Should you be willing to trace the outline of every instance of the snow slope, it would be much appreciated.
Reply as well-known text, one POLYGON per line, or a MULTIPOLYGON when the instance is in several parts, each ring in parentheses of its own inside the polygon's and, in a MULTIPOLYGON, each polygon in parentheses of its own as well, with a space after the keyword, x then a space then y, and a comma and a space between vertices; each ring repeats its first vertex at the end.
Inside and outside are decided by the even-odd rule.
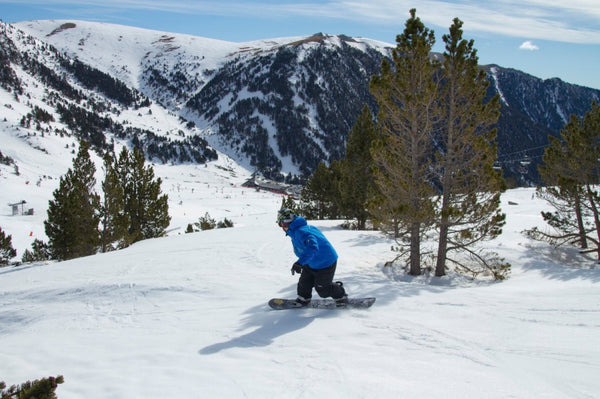
POLYGON ((144 67, 151 64, 162 70, 175 71, 192 76, 199 80, 207 76, 227 62, 247 54, 275 49, 282 45, 304 38, 299 36, 254 41, 239 43, 182 34, 158 31, 120 25, 76 20, 38 20, 15 23, 13 25, 30 35, 51 44, 67 54, 99 69, 125 82, 128 86, 143 90, 140 84, 143 79, 144 67))
MULTIPOLYGON (((376 232, 341 231, 337 222, 317 222, 341 254, 337 276, 353 295, 376 295, 377 301, 370 310, 323 310, 271 311, 265 303, 272 296, 294 296, 296 279, 288 271, 294 259, 289 241, 273 221, 280 198, 272 194, 249 192, 233 187, 216 184, 184 199, 177 212, 192 213, 201 208, 216 214, 219 209, 237 224, 234 228, 178 235, 140 242, 125 250, 57 263, 27 265, 0 269, 0 379, 10 384, 50 375, 63 374, 66 382, 57 389, 59 398, 317 398, 591 398, 600 396, 600 334, 600 274, 592 260, 526 240, 519 231, 540 223, 539 211, 544 205, 528 189, 510 190, 501 201, 509 219, 503 237, 490 244, 513 264, 513 276, 504 283, 474 282, 452 275, 440 279, 425 277, 411 278, 382 265, 391 258, 390 241, 376 232), (206 196, 212 189, 216 200, 206 196)), ((175 181, 174 174, 170 183, 183 185, 188 178, 175 181)))
MULTIPOLYGON (((31 243, 36 239, 47 241, 43 224, 47 214, 48 203, 59 184, 59 180, 71 166, 78 149, 77 137, 55 133, 57 131, 68 130, 58 114, 45 102, 48 88, 17 65, 13 64, 16 73, 21 80, 27 94, 17 101, 13 93, 0 88, 0 152, 14 161, 14 165, 0 164, 0 226, 7 235, 11 235, 13 247, 18 251, 14 261, 20 260, 25 250, 31 248, 31 243), (54 121, 43 125, 45 133, 34 127, 26 128, 21 125, 20 120, 36 106, 53 114, 54 121), (26 201, 15 216, 9 204, 13 204, 26 201), (33 215, 21 215, 21 208, 26 212, 32 208, 33 215)), ((204 165, 154 165, 155 174, 163 180, 162 191, 169 195, 169 207, 172 220, 168 230, 172 234, 182 233, 188 224, 196 222, 207 213, 218 221, 226 217, 239 225, 253 220, 253 215, 264 210, 249 209, 248 201, 258 203, 266 194, 242 188, 241 184, 250 177, 251 172, 235 163, 225 154, 219 153, 218 160, 204 165)), ((186 135, 198 134, 196 128, 189 129, 175 114, 156 104, 152 104, 150 108, 143 111, 131 108, 119 110, 118 114, 108 115, 123 125, 152 130, 156 135, 179 139, 181 131, 186 135)), ((148 32, 142 30, 137 37, 133 32, 114 30, 107 26, 105 34, 119 34, 139 41, 151 39, 148 32)), ((97 166, 97 192, 102 193, 100 185, 104 177, 101 158, 94 152, 90 152, 97 166)), ((98 52, 97 56, 110 58, 113 50, 126 55, 133 51, 130 43, 121 48, 112 49, 107 53, 98 52)), ((55 62, 47 52, 41 52, 39 56, 49 65, 55 62)), ((269 209, 280 204, 280 198, 269 196, 269 209)), ((126 140, 116 139, 115 144, 118 153, 122 145, 131 145, 126 140)), ((9 26, 10 35, 17 37, 21 35, 9 26)), ((35 47, 37 43, 27 40, 27 46, 35 47)), ((107 142, 115 138, 107 132, 107 142)), ((62 25, 55 21, 48 28, 62 25)), ((65 35, 72 29, 66 29, 60 33, 65 35)), ((212 48, 219 49, 215 43, 212 48)), ((100 45, 102 41, 93 44, 100 45)))
POLYGON ((143 59, 153 59, 171 69, 182 53, 181 48, 202 57, 198 62, 198 69, 213 69, 220 65, 229 54, 238 51, 239 44, 213 39, 204 38, 181 34, 176 34, 111 24, 82 21, 56 20, 40 20, 23 22, 12 24, 25 32, 55 46, 86 63, 95 67, 123 81, 130 87, 138 88, 142 72, 141 65, 143 59))
MULTIPOLYGON (((53 198, 53 192, 58 188, 59 180, 72 165, 78 146, 74 137, 61 137, 53 134, 42 137, 39 133, 35 136, 25 129, 19 127, 16 120, 11 120, 12 113, 1 107, 0 112, 0 137, 2 154, 14 160, 19 173, 15 174, 15 166, 0 164, 0 226, 7 235, 11 235, 13 247, 18 251, 15 261, 20 260, 25 250, 31 248, 31 243, 36 239, 47 241, 43 224, 47 216, 48 201, 53 198), (19 203, 26 200, 22 210, 33 209, 34 215, 22 215, 20 205, 18 214, 13 216, 10 204, 19 203), (7 115, 9 120, 2 120, 3 115, 7 115)), ((253 215, 265 212, 259 201, 267 196, 269 209, 278 206, 282 199, 240 186, 252 175, 248 170, 239 166, 224 154, 219 154, 219 159, 206 165, 153 165, 155 175, 162 179, 162 191, 169 195, 169 208, 172 219, 168 231, 172 234, 182 233, 188 224, 196 222, 207 213, 219 221, 226 217, 238 224, 253 220, 253 215)), ((152 117, 156 124, 165 129, 172 127, 174 119, 155 111, 152 117)), ((101 159, 93 152, 89 152, 97 166, 97 192, 102 193, 100 185, 104 177, 101 159)), ((132 114, 131 118, 139 125, 143 124, 144 117, 138 117, 132 114)), ((6 93, 0 89, 0 103, 6 93)))

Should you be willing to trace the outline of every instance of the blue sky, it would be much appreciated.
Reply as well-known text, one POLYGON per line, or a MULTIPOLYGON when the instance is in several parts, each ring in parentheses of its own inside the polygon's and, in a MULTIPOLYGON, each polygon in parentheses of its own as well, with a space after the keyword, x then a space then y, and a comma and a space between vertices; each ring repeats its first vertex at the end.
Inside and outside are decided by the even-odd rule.
POLYGON ((600 89, 600 0, 364 0, 229 0, 207 1, 177 0, 126 0, 8 1, 0 0, 0 17, 5 23, 42 19, 75 19, 114 23, 238 42, 279 37, 308 35, 318 32, 365 37, 395 44, 396 35, 401 33, 411 8, 417 8, 417 14, 429 28, 435 31, 437 39, 435 51, 443 51, 442 35, 446 33, 455 16, 464 22, 464 38, 474 39, 481 65, 493 63, 505 67, 514 68, 544 79, 557 77, 567 82, 600 89))

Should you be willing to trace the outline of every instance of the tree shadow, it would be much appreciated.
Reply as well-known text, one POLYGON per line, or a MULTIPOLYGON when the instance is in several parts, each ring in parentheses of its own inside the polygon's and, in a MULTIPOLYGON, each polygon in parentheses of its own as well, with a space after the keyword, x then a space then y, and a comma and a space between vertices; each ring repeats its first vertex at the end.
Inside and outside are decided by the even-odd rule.
POLYGON ((582 254, 579 249, 575 248, 562 247, 556 248, 549 245, 533 245, 528 247, 523 260, 523 269, 528 270, 537 270, 545 276, 551 279, 566 281, 577 279, 586 279, 595 282, 600 282, 600 266, 597 260, 590 255, 582 254))
POLYGON ((0 275, 18 272, 32 268, 42 267, 47 265, 51 263, 53 261, 40 261, 38 262, 28 263, 24 265, 22 264, 18 265, 14 265, 0 266, 0 275))

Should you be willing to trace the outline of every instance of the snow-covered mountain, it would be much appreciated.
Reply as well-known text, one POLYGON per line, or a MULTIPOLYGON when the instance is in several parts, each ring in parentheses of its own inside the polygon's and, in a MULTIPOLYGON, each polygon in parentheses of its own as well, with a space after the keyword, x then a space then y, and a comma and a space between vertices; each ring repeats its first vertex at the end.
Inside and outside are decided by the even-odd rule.
POLYGON ((114 139, 132 141, 144 149, 148 159, 164 162, 191 162, 200 163, 216 158, 216 154, 198 134, 180 118, 163 107, 155 105, 137 89, 129 86, 122 81, 96 68, 64 54, 45 42, 25 34, 11 25, 1 24, 0 33, 3 47, 0 53, 3 70, 1 85, 10 95, 5 97, 5 108, 13 109, 6 118, 8 122, 16 122, 29 133, 58 133, 90 141, 93 147, 100 150, 108 149, 114 139), (24 107, 12 103, 20 101, 20 96, 26 96, 29 100, 24 107), (164 114, 170 121, 164 125, 156 123, 164 114), (136 119, 134 124, 130 119, 136 119))
MULTIPOLYGON (((388 55, 393 45, 365 39, 323 34, 240 43, 233 43, 172 33, 151 31, 123 26, 77 21, 36 21, 16 24, 18 28, 56 47, 68 55, 109 74, 142 93, 154 102, 195 125, 200 135, 215 149, 228 154, 242 164, 275 178, 281 178, 281 172, 305 176, 311 173, 319 161, 339 159, 343 154, 347 134, 364 104, 369 104, 374 111, 377 106, 368 90, 370 76, 379 73, 381 58, 388 55)), ((572 113, 581 116, 589 109, 592 100, 600 100, 600 91, 568 84, 556 79, 542 80, 515 70, 490 65, 485 66, 490 82, 490 96, 498 92, 503 100, 498 130, 499 158, 507 177, 513 179, 513 184, 526 185, 539 182, 536 169, 549 134, 557 134, 572 113), (523 159, 531 162, 523 165, 523 159)))
MULTIPOLYGON (((134 144, 143 148, 151 162, 155 162, 155 173, 163 179, 163 191, 169 195, 169 205, 172 222, 169 229, 174 235, 183 232, 188 223, 194 223, 207 212, 218 220, 245 212, 243 204, 228 205, 229 190, 241 190, 240 185, 251 176, 250 170, 241 167, 224 154, 219 154, 207 144, 187 122, 158 104, 149 102, 137 89, 128 87, 109 75, 66 56, 50 45, 24 33, 11 25, 0 23, 0 226, 12 239, 18 261, 36 238, 46 241, 43 222, 46 218, 48 203, 62 176, 72 164, 81 137, 92 142, 95 148, 100 150, 134 144), (219 206, 200 206, 182 210, 184 193, 195 193, 187 201, 194 204, 218 201, 219 206), (99 80, 103 83, 102 87, 94 86, 99 80), (215 196, 217 190, 223 195, 215 196)), ((103 178, 102 163, 98 153, 92 152, 97 165, 98 193, 103 178)), ((263 195, 246 189, 246 196, 263 195)))
POLYGON ((369 77, 379 69, 382 56, 389 54, 389 45, 369 40, 319 34, 309 37, 292 37, 242 43, 235 43, 121 26, 77 21, 37 21, 16 24, 20 29, 56 47, 68 55, 109 74, 141 92, 153 101, 194 124, 213 147, 233 157, 239 162, 275 178, 281 178, 280 172, 308 176, 321 160, 339 159, 343 154, 345 138, 360 108, 366 103, 374 103, 367 90, 369 77))
POLYGON ((47 20, 25 22, 14 24, 17 28, 54 46, 68 55, 109 74, 122 81, 130 87, 135 88, 164 105, 174 109, 181 109, 189 97, 201 89, 216 71, 229 61, 234 60, 253 49, 260 51, 285 44, 290 38, 262 42, 236 43, 187 35, 163 32, 111 24, 81 21, 68 21, 47 20), (181 86, 174 90, 175 85, 181 86))

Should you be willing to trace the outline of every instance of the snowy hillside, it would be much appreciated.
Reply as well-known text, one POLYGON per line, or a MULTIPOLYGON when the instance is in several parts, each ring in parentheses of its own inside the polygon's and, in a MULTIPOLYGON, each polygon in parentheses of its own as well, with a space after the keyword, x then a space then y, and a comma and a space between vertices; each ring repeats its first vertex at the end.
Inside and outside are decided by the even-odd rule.
MULTIPOLYGON (((13 247, 18 251, 15 261, 20 260, 25 250, 31 248, 31 244, 36 238, 47 242, 43 224, 47 217, 48 201, 53 198, 53 193, 58 187, 60 177, 71 167, 74 156, 71 152, 76 143, 73 139, 50 136, 44 137, 21 137, 19 130, 0 130, 3 143, 2 148, 4 155, 13 158, 19 170, 19 175, 15 175, 14 166, 0 164, 0 225, 5 233, 12 236, 13 247), (14 215, 9 205, 22 202, 27 203, 18 206, 18 214, 14 215), (33 215, 22 214, 21 207, 26 212, 33 208, 33 215), (43 147, 45 151, 40 151, 35 144, 43 147)), ((196 222, 207 213, 219 222, 225 218, 233 221, 236 226, 254 223, 255 219, 268 212, 272 220, 272 211, 281 204, 281 197, 240 186, 250 177, 251 172, 237 165, 222 153, 218 160, 202 165, 153 165, 156 176, 162 179, 162 192, 169 196, 169 212, 172 219, 167 233, 171 235, 184 234, 187 224, 196 222), (263 198, 267 205, 260 204, 263 198)), ((103 178, 102 163, 98 156, 92 153, 97 165, 97 192, 102 193, 100 185, 103 178)))
MULTIPOLYGON (((519 231, 540 222, 539 211, 544 205, 527 189, 508 191, 501 204, 509 214, 502 238, 490 244, 513 264, 512 277, 504 283, 473 282, 453 276, 438 279, 408 278, 381 265, 390 258, 390 241, 375 232, 340 231, 336 222, 317 222, 341 254, 337 275, 352 295, 377 296, 377 302, 370 310, 325 310, 271 311, 265 303, 272 296, 295 296, 295 279, 288 270, 294 259, 289 241, 273 222, 278 198, 272 195, 256 195, 216 183, 202 193, 215 192, 219 207, 205 197, 193 203, 182 189, 183 204, 179 212, 195 212, 197 208, 227 210, 239 226, 140 242, 125 250, 58 263, 29 265, 0 269, 0 378, 10 384, 61 373, 66 381, 56 389, 60 399, 101 398, 365 398, 513 398, 586 399, 600 396, 600 344, 600 274, 592 261, 525 240, 519 231)), ((192 178, 183 175, 178 184, 192 178)))
MULTIPOLYGON (((193 91, 186 93, 187 97, 196 93, 215 70, 230 62, 263 54, 276 52, 279 48, 308 40, 303 36, 274 38, 239 43, 189 35, 151 30, 121 25, 83 21, 57 20, 22 21, 13 25, 30 35, 37 37, 78 59, 116 77, 131 86, 146 92, 140 83, 145 81, 145 69, 150 65, 155 65, 157 69, 194 77, 197 83, 193 91)), ((371 47, 379 49, 382 53, 395 45, 364 38, 353 38, 353 46, 362 50, 371 47)), ((329 46, 341 46, 340 39, 334 36, 329 39, 329 46)))
POLYGON ((187 96, 198 90, 215 69, 245 53, 267 50, 300 38, 296 37, 241 43, 236 43, 182 34, 157 31, 112 24, 81 21, 57 20, 23 21, 14 25, 28 34, 38 37, 88 64, 114 76, 131 86, 146 92, 152 89, 143 86, 145 81, 144 72, 149 65, 154 65, 158 70, 177 72, 182 75, 194 76, 197 84, 187 96))
MULTIPOLYGON (((104 130, 102 140, 117 151, 124 145, 131 146, 132 139, 143 140, 143 135, 138 133, 147 129, 170 144, 184 141, 195 134, 196 129, 190 128, 174 114, 154 103, 144 107, 126 106, 87 88, 59 67, 58 55, 43 43, 26 36, 11 25, 2 24, 0 40, 5 40, 2 50, 10 52, 12 45, 20 47, 14 52, 23 51, 17 57, 13 54, 6 58, 20 60, 7 65, 18 81, 17 87, 0 87, 0 153, 11 162, 0 163, 0 225, 5 233, 12 236, 13 247, 17 250, 17 262, 35 239, 46 240, 43 223, 47 216, 47 208, 60 179, 72 165, 72 161, 77 151, 79 138, 57 110, 59 105, 64 107, 76 104, 78 110, 113 121, 120 129, 138 129, 120 138, 112 129, 104 130), (31 72, 43 67, 30 60, 41 62, 56 76, 64 76, 63 85, 85 96, 86 101, 70 98, 48 82, 47 76, 31 72), (46 112, 50 120, 42 122, 34 120, 30 126, 24 126, 22 121, 33 114, 37 108, 46 112), (12 204, 23 203, 14 215, 12 204), (94 107, 104 109, 103 113, 94 107)), ((207 213, 219 221, 226 217, 243 224, 235 210, 244 213, 245 198, 259 197, 264 194, 241 188, 241 184, 249 178, 251 173, 235 163, 223 153, 217 159, 206 164, 167 165, 159 163, 154 166, 155 174, 163 179, 162 190, 169 195, 172 221, 168 231, 172 234, 183 233, 188 223, 196 222, 207 213), (183 204, 190 207, 182 211, 183 204)), ((101 193, 100 184, 103 178, 102 163, 96 152, 90 153, 97 164, 97 192, 101 193)))
POLYGON ((319 161, 339 159, 344 149, 345 138, 362 106, 372 100, 366 86, 370 77, 379 68, 383 54, 389 54, 390 45, 368 39, 316 34, 310 37, 285 37, 241 43, 227 42, 199 37, 122 26, 81 21, 25 21, 14 25, 28 34, 52 45, 69 56, 101 70, 137 89, 151 100, 195 125, 198 133, 213 147, 252 169, 257 169, 269 178, 283 179, 282 172, 306 177, 313 171, 319 161))
MULTIPOLYGON (((226 154, 237 162, 270 178, 295 180, 309 176, 320 161, 333 161, 343 157, 347 135, 365 103, 375 112, 378 107, 368 88, 371 77, 380 73, 382 57, 389 56, 393 44, 342 35, 319 33, 306 37, 289 37, 237 43, 110 24, 71 20, 22 21, 12 25, 44 43, 48 43, 68 57, 105 72, 146 96, 152 103, 152 112, 166 112, 182 120, 184 137, 206 140, 211 147, 226 154)), ((543 80, 513 69, 496 65, 485 65, 490 81, 489 95, 501 94, 502 105, 498 127, 498 159, 511 186, 532 186, 541 183, 537 168, 550 134, 555 136, 572 114, 582 117, 589 109, 591 102, 600 99, 600 91, 566 83, 556 79, 543 80), (523 159, 530 161, 524 168, 523 159)), ((154 132, 164 137, 164 131, 154 132)))

